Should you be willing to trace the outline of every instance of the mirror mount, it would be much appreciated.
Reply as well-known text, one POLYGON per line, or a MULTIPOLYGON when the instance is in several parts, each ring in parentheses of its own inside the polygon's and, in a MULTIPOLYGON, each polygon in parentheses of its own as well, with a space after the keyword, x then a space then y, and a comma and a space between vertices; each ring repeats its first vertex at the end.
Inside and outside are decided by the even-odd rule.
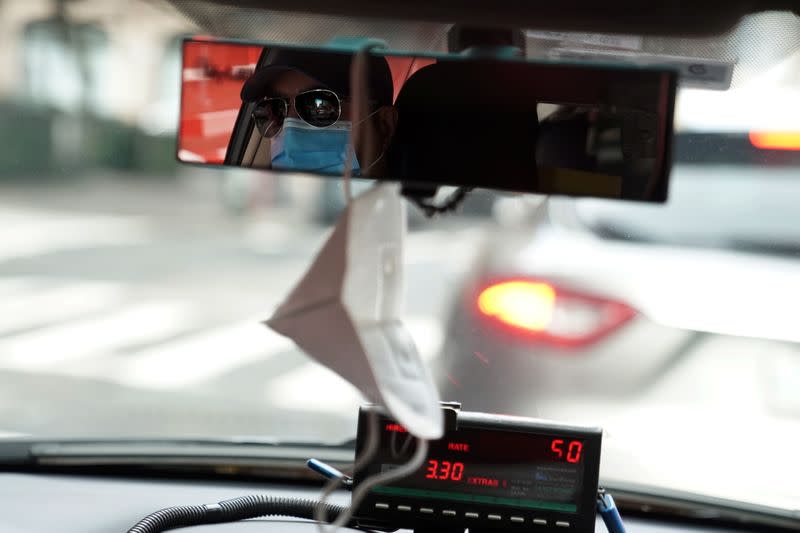
MULTIPOLYGON (((473 57, 504 58, 524 56, 525 42, 523 31, 483 28, 454 25, 448 33, 448 53, 459 53, 473 57)), ((437 185, 401 183, 400 194, 417 206, 429 218, 455 210, 473 189, 472 187, 460 187, 440 204, 435 204, 433 200, 439 189, 437 185)), ((330 40, 327 45, 330 49, 350 51, 354 54, 366 48, 388 48, 387 43, 383 40, 366 37, 350 36, 337 36, 330 40)))
MULTIPOLYGON (((524 33, 519 30, 470 26, 456 24, 452 26, 447 35, 448 52, 479 58, 503 59, 525 57, 525 40, 524 33)), ((435 204, 433 200, 438 191, 439 187, 435 185, 410 184, 403 182, 400 193, 424 212, 429 218, 455 210, 473 189, 472 187, 460 187, 441 203, 435 204)))
POLYGON ((520 30, 516 30, 497 28, 486 28, 456 24, 452 26, 447 35, 448 53, 465 53, 470 56, 478 54, 485 57, 503 58, 514 57, 524 57, 526 52, 526 43, 524 33, 520 30))
POLYGON ((459 187, 449 196, 440 203, 435 203, 432 201, 438 190, 439 186, 410 187, 404 183, 401 188, 401 194, 420 209, 426 217, 430 218, 448 213, 455 210, 462 204, 466 197, 474 188, 472 187, 459 187))

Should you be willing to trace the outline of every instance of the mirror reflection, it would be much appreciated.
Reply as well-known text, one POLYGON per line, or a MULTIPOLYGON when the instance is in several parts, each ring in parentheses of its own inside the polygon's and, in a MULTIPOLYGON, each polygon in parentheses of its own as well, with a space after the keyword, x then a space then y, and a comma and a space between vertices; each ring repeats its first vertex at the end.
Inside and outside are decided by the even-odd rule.
POLYGON ((355 177, 397 180, 416 186, 453 185, 515 191, 658 201, 666 200, 675 75, 666 71, 536 63, 465 56, 430 57, 370 54, 365 68, 353 68, 354 56, 349 52, 277 46, 266 47, 205 41, 187 41, 184 46, 182 113, 178 158, 187 162, 342 176, 349 167, 355 177), (360 80, 367 90, 362 108, 356 109, 354 80, 360 80))

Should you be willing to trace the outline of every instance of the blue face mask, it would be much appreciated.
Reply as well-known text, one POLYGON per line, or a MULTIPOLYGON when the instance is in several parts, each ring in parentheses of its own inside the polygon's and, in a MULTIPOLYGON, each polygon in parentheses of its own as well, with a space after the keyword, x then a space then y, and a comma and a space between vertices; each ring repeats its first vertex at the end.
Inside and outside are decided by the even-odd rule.
MULTIPOLYGON (((305 171, 314 171, 333 174, 343 174, 347 153, 350 148, 349 140, 351 135, 352 125, 350 121, 340 121, 326 128, 317 128, 309 125, 299 119, 287 117, 280 132, 271 139, 272 168, 277 169, 305 171)), ((355 154, 351 155, 352 175, 357 176, 360 172, 360 166, 355 154)))

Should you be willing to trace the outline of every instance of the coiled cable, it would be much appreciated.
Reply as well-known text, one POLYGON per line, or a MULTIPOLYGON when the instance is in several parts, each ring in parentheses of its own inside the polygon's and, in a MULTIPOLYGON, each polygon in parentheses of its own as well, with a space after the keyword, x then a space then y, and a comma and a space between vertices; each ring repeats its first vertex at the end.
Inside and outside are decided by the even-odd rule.
MULTIPOLYGON (((246 519, 270 516, 283 516, 310 519, 314 519, 314 512, 318 505, 317 501, 297 498, 275 497, 264 495, 250 495, 222 501, 218 503, 170 507, 155 512, 142 519, 130 529, 127 533, 159 533, 176 528, 208 524, 239 521, 246 519)), ((326 521, 331 522, 335 520, 347 509, 344 505, 325 504, 323 508, 326 521)), ((346 525, 350 527, 355 525, 352 521, 346 525)))

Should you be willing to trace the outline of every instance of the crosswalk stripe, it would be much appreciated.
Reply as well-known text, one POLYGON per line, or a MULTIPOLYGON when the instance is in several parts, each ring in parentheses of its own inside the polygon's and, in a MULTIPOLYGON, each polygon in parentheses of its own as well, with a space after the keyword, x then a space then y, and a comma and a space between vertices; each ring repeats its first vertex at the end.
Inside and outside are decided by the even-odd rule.
POLYGON ((123 299, 123 285, 111 283, 96 282, 76 283, 68 286, 54 287, 46 282, 37 283, 20 281, 16 286, 11 284, 0 286, 0 290, 12 288, 12 294, 0 291, 0 338, 6 333, 35 326, 71 319, 87 314, 111 308, 123 299))
POLYGON ((4 231, 0 236, 0 260, 10 260, 59 250, 101 245, 116 246, 145 242, 152 237, 152 232, 142 219, 135 217, 107 215, 78 215, 62 213, 46 212, 34 209, 16 209, 3 206, 0 210, 0 227, 25 227, 25 232, 4 231))
POLYGON ((310 361, 293 370, 281 375, 279 380, 271 381, 265 384, 264 393, 265 404, 279 408, 303 409, 308 408, 318 411, 331 413, 354 412, 363 401, 363 397, 358 390, 345 380, 329 369, 315 362, 310 361))
MULTIPOLYGON (((158 389, 166 389, 190 386, 204 381, 249 362, 265 359, 292 348, 293 342, 270 331, 255 319, 243 322, 216 328, 187 338, 164 344, 128 357, 118 367, 118 371, 113 373, 113 379, 127 385, 158 389)), ((270 376, 264 376, 265 381, 270 376)))
POLYGON ((184 304, 173 302, 151 302, 137 305, 100 317, 69 322, 40 331, 36 330, 0 340, 0 367, 31 371, 52 369, 54 365, 63 365, 78 359, 100 353, 112 354, 118 349, 133 344, 157 340, 185 329, 191 322, 191 315, 184 304))
MULTIPOLYGON (((292 341, 274 333, 259 322, 260 317, 221 326, 163 343, 162 339, 184 333, 196 324, 196 318, 186 305, 175 301, 144 302, 119 309, 119 304, 126 299, 126 291, 121 283, 91 282, 60 286, 63 280, 42 281, 35 279, 0 279, 0 295, 16 294, 14 298, 0 298, 0 368, 98 379, 138 387, 154 389, 171 389, 197 385, 256 361, 266 360, 282 352, 296 350, 292 341), (154 347, 131 352, 129 347, 158 342, 154 347), (115 309, 110 313, 99 315, 105 309, 115 309), (55 322, 53 326, 29 328, 55 322)), ((330 407, 333 411, 359 403, 362 397, 349 384, 317 363, 303 363, 303 367, 281 376, 281 380, 271 380, 269 374, 263 377, 283 398, 298 399, 297 390, 310 390, 323 383, 345 391, 330 407), (301 383, 301 389, 292 388, 301 383)), ((406 324, 424 359, 428 360, 437 353, 443 339, 440 321, 434 317, 413 316, 406 319, 406 324)))
MULTIPOLYGON (((172 389, 192 386, 207 381, 255 361, 265 361, 281 353, 296 350, 292 341, 272 332, 255 319, 215 328, 177 340, 160 344, 152 348, 120 356, 109 355, 77 362, 67 367, 47 370, 63 372, 70 375, 108 380, 129 386, 153 389, 172 389)), ((304 381, 303 373, 308 372, 309 385, 302 385, 302 391, 323 381, 334 386, 352 387, 319 364, 312 364, 280 376, 280 380, 273 381, 269 375, 264 375, 263 380, 283 391, 294 401, 298 398, 297 390, 290 394, 292 383, 304 381), (289 382, 288 389, 283 382, 289 382)), ((433 319, 421 317, 409 319, 408 328, 417 343, 423 359, 430 359, 441 344, 441 329, 433 319)), ((360 400, 359 395, 351 397, 360 400)))
POLYGON ((0 305, 7 300, 20 294, 26 293, 47 287, 51 287, 51 284, 41 278, 20 276, 18 277, 4 277, 0 278, 0 305))

